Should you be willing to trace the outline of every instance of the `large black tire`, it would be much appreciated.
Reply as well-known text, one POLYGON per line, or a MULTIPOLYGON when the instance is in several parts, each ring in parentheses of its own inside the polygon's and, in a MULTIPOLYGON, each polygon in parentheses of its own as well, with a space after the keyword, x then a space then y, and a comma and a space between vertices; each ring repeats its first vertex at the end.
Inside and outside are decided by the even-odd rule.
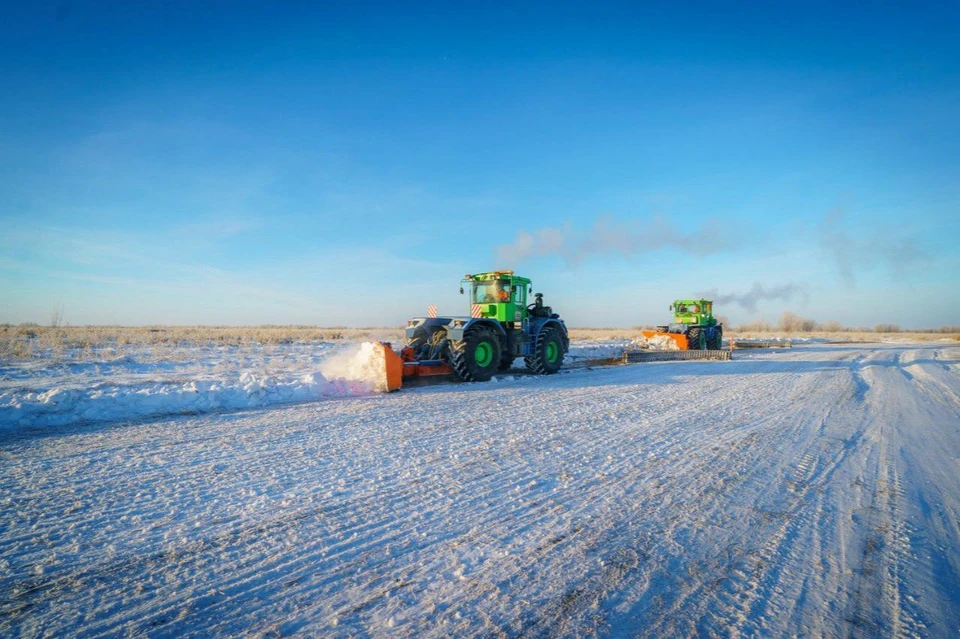
POLYGON ((705 336, 701 328, 697 327, 694 327, 689 329, 687 333, 688 345, 688 350, 704 350, 705 346, 705 336))
POLYGON ((714 328, 713 334, 713 339, 709 340, 707 346, 709 350, 722 350, 722 326, 719 325, 714 328))
POLYGON ((535 374, 541 375, 554 374, 558 372, 562 366, 566 350, 562 336, 555 328, 547 327, 540 332, 537 338, 537 342, 532 355, 525 357, 525 363, 528 370, 535 374))
POLYGON ((462 340, 450 340, 448 348, 448 360, 451 367, 459 379, 463 381, 488 381, 497 371, 501 361, 502 347, 499 338, 490 328, 478 327, 465 332, 462 340))

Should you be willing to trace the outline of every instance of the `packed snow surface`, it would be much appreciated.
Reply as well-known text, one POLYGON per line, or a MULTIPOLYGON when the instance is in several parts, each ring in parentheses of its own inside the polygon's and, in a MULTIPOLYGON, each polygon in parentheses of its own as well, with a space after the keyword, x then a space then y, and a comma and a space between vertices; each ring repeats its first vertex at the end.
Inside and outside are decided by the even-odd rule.
POLYGON ((378 637, 519 636, 958 636, 960 623, 960 348, 943 344, 803 345, 787 350, 739 353, 729 362, 672 362, 577 370, 547 377, 503 375, 488 383, 447 385, 292 404, 259 404, 251 409, 114 422, 15 427, 0 431, 0 631, 3 636, 374 636, 378 637))

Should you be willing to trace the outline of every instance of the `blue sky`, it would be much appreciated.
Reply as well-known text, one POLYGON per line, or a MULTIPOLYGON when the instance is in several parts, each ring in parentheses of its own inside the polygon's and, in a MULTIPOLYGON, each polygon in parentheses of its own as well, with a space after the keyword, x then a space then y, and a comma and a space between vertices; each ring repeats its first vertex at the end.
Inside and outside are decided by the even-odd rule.
POLYGON ((15 8, 0 30, 0 322, 47 321, 60 306, 68 323, 394 325, 436 303, 445 313, 465 312, 456 288, 463 273, 514 266, 575 326, 624 326, 665 321, 670 300, 710 292, 731 321, 776 320, 784 310, 851 325, 960 326, 960 230, 960 10, 955 3, 920 5, 755 4, 443 3, 406 6, 373 3, 246 5, 242 3, 72 3, 15 8))

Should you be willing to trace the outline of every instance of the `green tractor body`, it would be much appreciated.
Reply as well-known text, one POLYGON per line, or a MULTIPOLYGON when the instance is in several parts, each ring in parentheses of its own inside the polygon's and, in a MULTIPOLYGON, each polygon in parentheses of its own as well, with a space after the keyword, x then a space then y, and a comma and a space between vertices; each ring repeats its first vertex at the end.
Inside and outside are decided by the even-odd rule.
POLYGON ((657 327, 661 331, 686 335, 689 348, 695 350, 702 349, 720 350, 722 342, 722 325, 718 323, 713 314, 713 301, 704 299, 675 300, 669 307, 674 313, 673 323, 668 326, 657 327))
POLYGON ((569 348, 568 333, 563 320, 542 302, 542 294, 537 294, 533 303, 529 303, 528 295, 532 293, 531 280, 506 270, 466 275, 461 282, 460 293, 469 295, 469 316, 421 317, 409 319, 406 330, 406 356, 421 365, 448 365, 457 377, 465 381, 487 381, 498 371, 509 370, 516 357, 523 357, 529 370, 538 374, 557 373, 569 348))

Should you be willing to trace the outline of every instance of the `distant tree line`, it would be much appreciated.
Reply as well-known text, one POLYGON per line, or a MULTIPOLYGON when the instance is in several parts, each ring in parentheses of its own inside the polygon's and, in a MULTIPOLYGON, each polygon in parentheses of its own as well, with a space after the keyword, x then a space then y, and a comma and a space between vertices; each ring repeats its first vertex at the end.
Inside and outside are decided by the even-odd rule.
MULTIPOLYGON (((831 320, 821 323, 813 319, 802 317, 790 311, 785 311, 776 324, 772 324, 763 319, 750 323, 743 323, 733 327, 733 330, 745 332, 771 332, 775 331, 795 333, 818 332, 861 332, 894 333, 906 332, 919 333, 936 333, 951 334, 960 333, 960 326, 944 326, 936 328, 905 329, 896 324, 878 324, 871 328, 867 327, 852 327, 846 326, 835 320, 831 320)), ((723 321, 724 325, 730 325, 727 321, 723 321)))

